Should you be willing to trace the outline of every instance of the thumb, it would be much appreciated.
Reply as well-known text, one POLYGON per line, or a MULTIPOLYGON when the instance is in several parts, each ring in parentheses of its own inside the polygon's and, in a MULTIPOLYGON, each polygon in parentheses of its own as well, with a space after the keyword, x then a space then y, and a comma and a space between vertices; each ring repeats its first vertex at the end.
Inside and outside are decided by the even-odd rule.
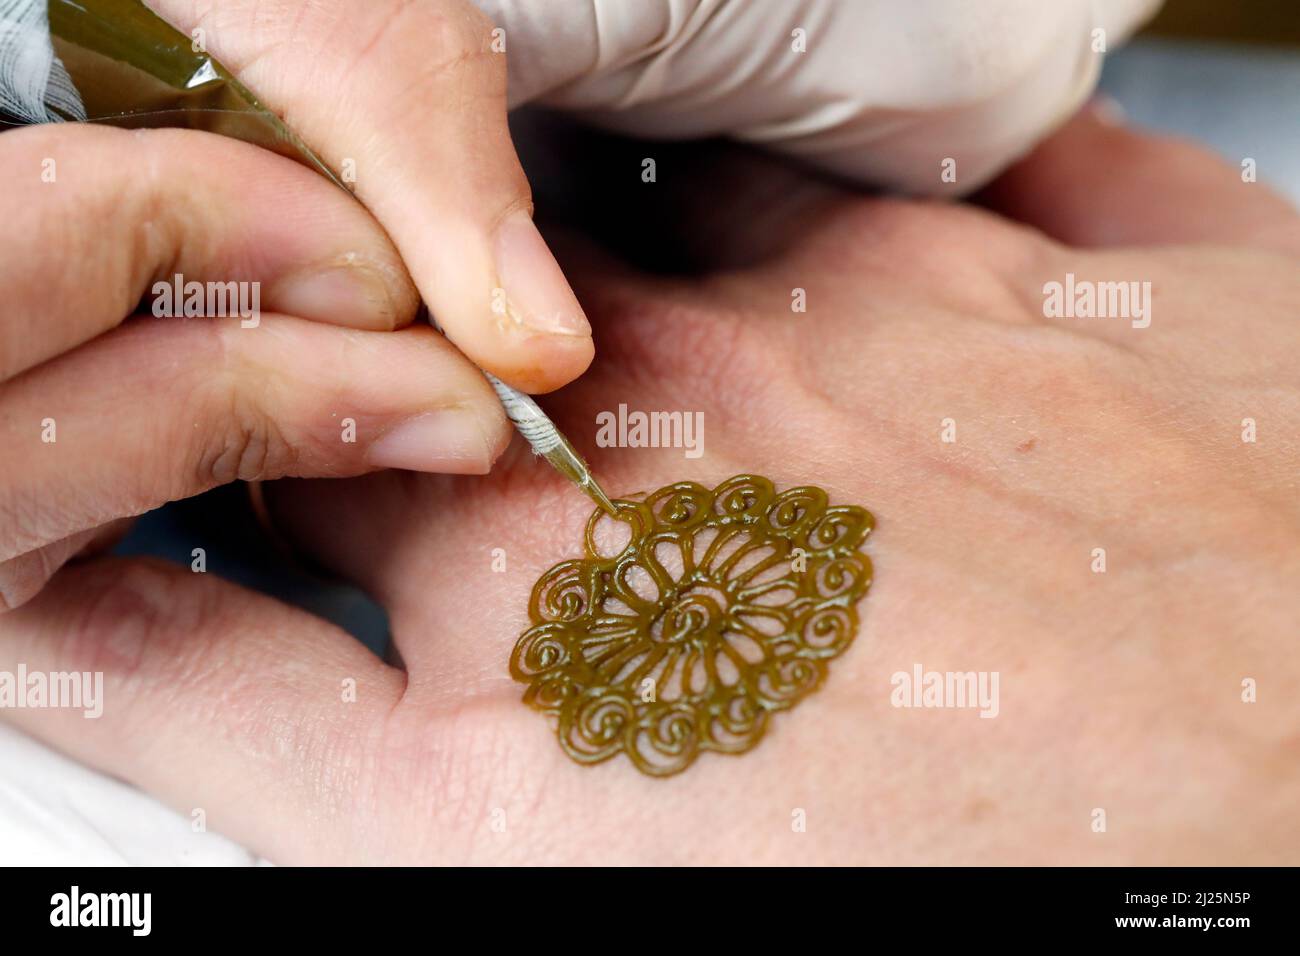
POLYGON ((207 50, 312 147, 331 168, 345 171, 358 197, 388 231, 438 324, 470 359, 516 387, 535 392, 556 389, 583 372, 595 353, 584 313, 531 218, 531 194, 511 141, 506 114, 506 59, 503 35, 466 0, 369 0, 317 0, 309 5, 296 0, 148 0, 149 5, 183 33, 201 30, 207 50))

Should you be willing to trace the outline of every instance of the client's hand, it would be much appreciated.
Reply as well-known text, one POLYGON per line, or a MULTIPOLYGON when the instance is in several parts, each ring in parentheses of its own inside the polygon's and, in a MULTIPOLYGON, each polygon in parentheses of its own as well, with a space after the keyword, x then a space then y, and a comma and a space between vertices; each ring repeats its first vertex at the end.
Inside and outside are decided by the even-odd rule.
POLYGON ((740 471, 769 475, 781 488, 809 482, 875 512, 879 529, 866 543, 877 573, 856 642, 832 664, 824 688, 774 721, 765 740, 740 758, 705 754, 682 775, 651 780, 619 757, 592 768, 571 763, 506 671, 538 573, 579 550, 588 502, 517 447, 486 481, 395 473, 275 488, 271 510, 303 547, 373 592, 387 606, 404 671, 378 661, 334 627, 211 577, 140 561, 67 566, 32 604, 0 620, 0 668, 106 671, 107 705, 99 722, 61 711, 6 713, 36 735, 146 788, 278 861, 671 862, 1294 862, 1300 837, 1295 824, 1300 518, 1295 492, 1300 221, 1283 203, 1191 148, 1142 138, 1083 117, 1001 182, 989 199, 1037 228, 969 208, 857 199, 774 172, 761 191, 781 208, 711 194, 710 217, 744 223, 712 244, 721 261, 749 264, 697 281, 651 279, 601 264, 572 269, 602 344, 592 373, 548 403, 616 496, 687 478, 711 485, 740 471), (704 413, 703 457, 672 449, 594 449, 595 415, 618 408, 704 413), (924 670, 998 672, 998 714, 892 707, 891 675, 924 670), (1089 282, 1138 283, 1123 316, 1045 318, 1045 283, 1068 285, 1076 317, 1089 282), (806 291, 807 312, 791 311, 793 289, 806 291))

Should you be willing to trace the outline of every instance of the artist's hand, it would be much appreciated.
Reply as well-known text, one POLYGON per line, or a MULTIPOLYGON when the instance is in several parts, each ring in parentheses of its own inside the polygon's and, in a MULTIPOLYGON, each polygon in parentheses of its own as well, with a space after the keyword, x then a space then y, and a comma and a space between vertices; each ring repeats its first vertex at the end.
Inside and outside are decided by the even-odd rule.
POLYGON ((329 166, 347 177, 356 195, 388 232, 432 316, 460 350, 478 365, 526 392, 546 392, 568 383, 587 369, 593 354, 592 334, 582 309, 532 220, 532 195, 511 143, 506 110, 506 56, 493 24, 467 0, 316 0, 308 4, 297 0, 145 0, 150 7, 184 33, 201 39, 206 49, 299 134, 329 166))
POLYGON ((352 861, 850 863, 1283 863, 1296 861, 1297 614, 1300 610, 1300 512, 1295 495, 1300 219, 1263 188, 1192 148, 1143 138, 1083 117, 1000 183, 991 200, 1033 224, 1027 227, 969 208, 852 198, 789 174, 729 168, 755 195, 708 194, 707 222, 739 224, 709 245, 731 268, 699 281, 655 280, 603 266, 577 272, 604 347, 592 373, 548 403, 614 495, 755 471, 786 487, 811 482, 878 517, 867 546, 877 573, 857 640, 831 664, 824 688, 775 721, 757 749, 736 758, 709 754, 666 781, 641 776, 623 757, 585 768, 563 756, 548 720, 523 705, 506 669, 536 576, 577 551, 589 504, 517 446, 487 481, 387 473, 351 481, 273 485, 272 511, 303 547, 368 588, 387 606, 404 671, 376 660, 335 627, 209 576, 143 562, 94 562, 64 569, 36 601, 0 620, 0 668, 106 671, 105 716, 94 722, 65 711, 7 713, 32 733, 189 811, 202 806, 209 825, 282 862, 352 861), (595 416, 622 403, 635 410, 704 412, 704 456, 693 460, 678 449, 593 448, 595 416), (891 707, 891 676, 913 670, 999 673, 998 715, 891 707), (1151 282, 1150 326, 1130 318, 1045 318, 1043 287, 1073 273, 1078 280, 1151 282), (790 311, 794 289, 806 291, 807 313, 790 311), (1242 702, 1244 681, 1256 682, 1257 703, 1242 702))
POLYGON ((410 328, 419 299, 389 239, 365 210, 335 186, 289 159, 212 134, 177 130, 137 132, 62 123, 21 129, 0 135, 0 291, 0 612, 26 601, 71 555, 104 544, 122 529, 123 519, 236 478, 357 474, 386 466, 473 474, 486 472, 508 439, 508 426, 491 388, 464 356, 427 326, 410 328), (209 317, 183 319, 188 304, 209 317), (123 323, 142 302, 145 315, 123 323))

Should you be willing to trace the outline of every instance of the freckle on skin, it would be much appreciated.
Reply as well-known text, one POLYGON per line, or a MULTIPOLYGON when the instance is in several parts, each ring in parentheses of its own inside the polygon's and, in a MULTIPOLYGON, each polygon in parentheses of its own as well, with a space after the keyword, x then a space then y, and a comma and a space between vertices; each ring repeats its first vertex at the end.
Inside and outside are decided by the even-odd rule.
POLYGON ((1022 453, 1026 453, 1032 450, 1036 444, 1036 437, 1030 437, 1016 446, 1016 450, 1022 453))

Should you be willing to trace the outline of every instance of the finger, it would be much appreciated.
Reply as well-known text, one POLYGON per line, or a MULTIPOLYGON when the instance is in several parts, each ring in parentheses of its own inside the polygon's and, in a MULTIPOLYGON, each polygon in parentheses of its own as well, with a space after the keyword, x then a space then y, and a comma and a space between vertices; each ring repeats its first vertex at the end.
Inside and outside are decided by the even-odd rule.
POLYGON ((466 0, 438 0, 434 2, 323 0, 305 9, 297 0, 229 0, 220 4, 183 0, 149 0, 152 7, 185 33, 202 28, 209 51, 278 114, 292 118, 294 129, 333 168, 355 168, 355 193, 388 229, 439 325, 472 360, 519 388, 536 392, 556 388, 578 376, 592 360, 593 348, 585 315, 532 221, 530 191, 512 145, 506 118, 506 64, 499 41, 494 51, 493 25, 466 0))
POLYGON ((0 561, 0 612, 18 607, 34 597, 54 573, 67 562, 77 557, 95 555, 109 550, 128 533, 135 519, 118 519, 101 526, 76 533, 68 537, 5 561, 0 561))
POLYGON ((1123 125, 1113 107, 1101 100, 1084 109, 1074 120, 995 182, 980 197, 984 203, 1009 216, 1035 226, 1061 241, 1084 247, 1199 242, 1229 242, 1293 252, 1300 249, 1300 218, 1293 207, 1263 184, 1248 180, 1243 171, 1205 150, 1186 142, 1147 134, 1123 125))
POLYGON ((10 673, 92 675, 79 707, 3 708, 0 717, 75 758, 147 790, 187 815, 201 810, 206 825, 275 859, 323 862, 357 851, 364 836, 354 824, 359 775, 372 757, 386 717, 402 696, 405 678, 330 624, 214 577, 154 561, 101 559, 65 568, 34 601, 0 619, 0 669, 10 673), (96 674, 102 674, 102 693, 95 694, 96 674))
POLYGON ((509 426, 489 384, 451 345, 426 325, 389 333, 339 329, 289 317, 264 316, 257 329, 206 320, 139 319, 0 386, 0 510, 0 561, 44 547, 118 517, 133 515, 228 481, 289 475, 343 476, 387 467, 484 474, 510 438, 509 426))
POLYGON ((89 544, 99 530, 92 528, 72 535, 0 563, 0 612, 20 606, 35 596, 57 569, 67 562, 89 544))
POLYGON ((0 380, 89 340, 122 321, 153 290, 156 280, 174 288, 176 274, 188 282, 247 282, 243 303, 339 325, 389 329, 410 322, 419 303, 394 248, 375 221, 343 192, 294 162, 242 143, 195 131, 127 131, 87 125, 63 124, 23 128, 0 137, 0 175, 8 185, 0 197, 0 287, 5 291, 0 313, 0 380))

